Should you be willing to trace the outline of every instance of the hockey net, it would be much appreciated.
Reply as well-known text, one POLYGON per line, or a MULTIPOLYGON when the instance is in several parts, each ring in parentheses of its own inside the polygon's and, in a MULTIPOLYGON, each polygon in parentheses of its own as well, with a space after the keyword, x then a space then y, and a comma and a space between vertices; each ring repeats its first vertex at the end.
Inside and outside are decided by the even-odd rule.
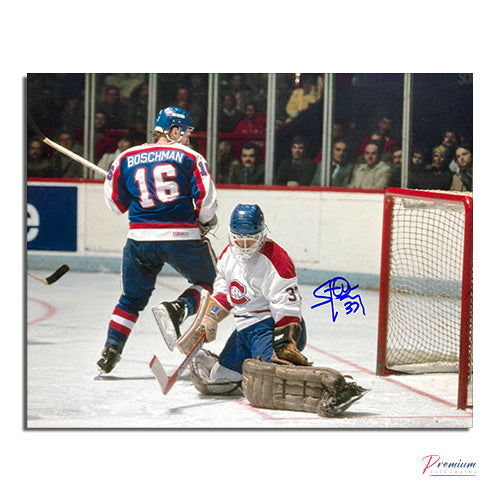
POLYGON ((407 190, 389 188, 385 193, 380 286, 379 321, 377 365, 377 375, 401 373, 458 372, 458 408, 472 407, 472 377, 473 369, 472 346, 472 194, 407 190))

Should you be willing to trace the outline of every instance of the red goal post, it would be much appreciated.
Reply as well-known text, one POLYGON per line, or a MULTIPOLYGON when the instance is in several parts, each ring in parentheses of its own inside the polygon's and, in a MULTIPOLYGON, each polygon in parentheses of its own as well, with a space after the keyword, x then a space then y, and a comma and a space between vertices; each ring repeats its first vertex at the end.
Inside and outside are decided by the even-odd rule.
POLYGON ((472 406, 472 264, 473 242, 472 193, 442 192, 387 188, 384 198, 380 280, 377 361, 377 374, 382 376, 400 373, 458 372, 458 395, 457 406, 461 409, 472 406))

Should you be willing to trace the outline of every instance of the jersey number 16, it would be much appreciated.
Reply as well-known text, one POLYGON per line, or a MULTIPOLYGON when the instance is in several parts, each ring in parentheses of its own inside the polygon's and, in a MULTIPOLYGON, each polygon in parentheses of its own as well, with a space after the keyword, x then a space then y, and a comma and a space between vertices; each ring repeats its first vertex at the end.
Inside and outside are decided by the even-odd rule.
POLYGON ((138 186, 140 197, 140 206, 145 209, 156 207, 155 199, 162 203, 168 203, 178 198, 180 192, 178 182, 172 179, 176 177, 177 172, 174 166, 170 164, 159 164, 154 167, 152 171, 154 187, 154 193, 152 194, 149 189, 146 180, 146 168, 138 168, 135 172, 134 179, 138 186))

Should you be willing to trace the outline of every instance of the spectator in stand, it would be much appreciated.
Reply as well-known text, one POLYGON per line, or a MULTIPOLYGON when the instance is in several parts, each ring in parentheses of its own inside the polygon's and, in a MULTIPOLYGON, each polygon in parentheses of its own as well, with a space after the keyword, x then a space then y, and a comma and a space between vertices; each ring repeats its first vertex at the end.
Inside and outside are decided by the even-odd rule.
POLYGON ((60 104, 56 98, 54 90, 51 85, 44 85, 41 89, 39 97, 36 100, 30 110, 38 126, 42 129, 53 129, 61 126, 62 122, 61 117, 61 109, 60 104))
POLYGON ((101 158, 104 153, 110 153, 115 150, 115 146, 114 142, 111 138, 107 133, 107 117, 105 113, 97 111, 95 115, 95 122, 94 145, 94 162, 97 163, 101 158))
POLYGON ((53 177, 53 169, 51 161, 45 156, 45 150, 43 141, 38 137, 31 138, 28 143, 27 160, 27 177, 53 177))
POLYGON ((145 128, 148 120, 148 108, 149 86, 147 82, 143 82, 133 89, 131 93, 127 104, 129 116, 128 123, 129 128, 138 128, 140 129, 145 128))
POLYGON ((449 128, 444 131, 443 135, 442 144, 450 150, 450 152, 454 152, 457 148, 460 142, 460 136, 458 132, 451 128, 449 128))
POLYGON ((410 168, 416 170, 417 170, 421 169, 422 165, 426 165, 426 158, 428 153, 426 152, 425 148, 416 146, 414 149, 411 158, 411 163, 410 168))
POLYGON ((322 91, 322 87, 320 84, 318 89, 314 84, 314 78, 308 75, 305 75, 302 80, 301 87, 294 89, 286 105, 286 111, 288 115, 288 121, 296 117, 314 103, 318 102, 321 97, 322 91))
POLYGON ((332 137, 333 141, 344 138, 344 128, 342 123, 338 122, 334 122, 332 128, 332 137))
MULTIPOLYGON (((384 150, 385 141, 382 133, 378 132, 373 132, 369 137, 369 142, 376 142, 379 146, 381 153, 381 160, 388 164, 392 162, 392 153, 384 150)), ((363 155, 359 156, 356 163, 358 164, 365 163, 364 153, 363 155)))
POLYGON ((245 114, 245 118, 238 122, 238 123, 234 129, 234 134, 258 136, 259 135, 265 135, 265 127, 266 121, 265 114, 257 111, 255 103, 251 102, 246 105, 245 114))
POLYGON ((147 142, 147 127, 145 123, 138 123, 134 126, 130 127, 129 131, 130 137, 131 135, 133 145, 141 145, 147 142))
MULTIPOLYGON (((344 138, 344 129, 343 125, 339 122, 334 122, 332 128, 332 144, 335 144, 336 141, 344 138)), ((314 162, 319 165, 322 159, 322 149, 320 149, 318 153, 314 159, 314 162)))
POLYGON ((244 78, 243 74, 232 74, 229 85, 229 91, 235 98, 235 108, 240 111, 244 112, 247 103, 251 98, 251 92, 245 87, 244 78))
POLYGON ((241 156, 241 163, 233 165, 229 173, 228 182, 232 184, 264 184, 265 176, 265 169, 264 164, 259 161, 259 148, 253 141, 242 145, 241 156))
POLYGON ((432 153, 432 163, 424 168, 418 176, 415 176, 411 187, 416 189, 449 190, 451 186, 453 176, 453 172, 449 168, 450 158, 449 149, 442 145, 440 145, 433 148, 432 153))
POLYGON ((187 86, 190 94, 190 99, 189 108, 191 117, 193 118, 195 130, 206 131, 206 119, 208 104, 208 76, 206 75, 193 73, 189 75, 187 86))
POLYGON ((110 129, 123 129, 127 128, 129 116, 127 106, 121 101, 119 89, 113 85, 106 88, 104 100, 97 107, 97 111, 105 113, 107 118, 107 127, 110 129))
POLYGON ((104 78, 104 85, 108 87, 111 86, 118 88, 121 99, 128 100, 130 97, 134 89, 136 89, 144 80, 145 75, 138 73, 108 73, 104 78))
POLYGON ((236 169, 242 168, 242 166, 234 156, 234 148, 232 143, 228 141, 221 141, 218 145, 216 171, 216 179, 217 183, 226 183, 230 181, 230 173, 236 169))
POLYGON ((73 92, 69 94, 69 95, 64 106, 64 109, 62 113, 62 125, 63 129, 67 130, 84 129, 84 108, 81 96, 79 92, 73 92))
POLYGON ((381 160, 381 149, 379 143, 375 142, 369 142, 365 147, 364 158, 365 162, 358 165, 354 170, 351 182, 348 187, 352 188, 371 189, 384 189, 388 187, 391 168, 388 164, 381 160))
POLYGON ((391 172, 389 182, 389 187, 401 187, 402 158, 402 148, 398 146, 393 150, 392 155, 391 172))
POLYGON ((473 191, 473 167, 472 144, 465 142, 456 149, 455 155, 456 161, 459 168, 459 173, 453 175, 452 183, 450 189, 454 191, 473 191))
POLYGON ((331 179, 331 186, 344 187, 348 186, 352 178, 352 174, 354 169, 354 164, 348 160, 348 146, 346 140, 340 139, 333 144, 331 179))
MULTIPOLYGON (((65 178, 84 178, 84 166, 60 152, 56 150, 53 155, 52 159, 54 172, 54 177, 65 178)), ((74 133, 71 131, 61 130, 56 136, 55 141, 67 149, 83 157, 83 147, 77 143, 74 133)))
POLYGON ((108 171, 112 163, 118 156, 120 154, 134 145, 132 137, 129 133, 123 133, 118 136, 117 141, 117 149, 112 153, 105 153, 101 158, 98 164, 98 166, 107 171, 108 171))
POLYGON ((265 113, 267 108, 267 95, 268 73, 260 73, 258 74, 246 74, 245 79, 251 93, 250 98, 251 102, 255 103, 257 111, 265 113))
POLYGON ((282 185, 286 185, 290 187, 301 186, 308 186, 312 183, 317 167, 313 160, 307 156, 307 144, 305 138, 300 136, 295 136, 291 142, 291 157, 285 159, 280 163, 277 174, 276 184, 282 185))
POLYGON ((172 102, 170 106, 177 107, 184 109, 189 105, 190 100, 190 96, 189 89, 185 87, 181 87, 177 89, 176 93, 176 97, 174 101, 172 102))
POLYGON ((146 123, 140 122, 132 126, 128 129, 128 133, 131 137, 133 146, 140 145, 152 140, 151 137, 148 137, 148 128, 146 123))
MULTIPOLYGON (((350 161, 348 154, 349 148, 347 142, 343 139, 336 139, 333 144, 331 170, 331 178, 330 185, 337 187, 347 187, 351 180, 355 164, 350 161)), ((317 168, 315 176, 312 185, 320 185, 321 173, 321 162, 317 168)))
POLYGON ((448 148, 450 157, 451 159, 449 167, 453 173, 459 173, 459 167, 455 160, 455 152, 460 142, 460 136, 457 131, 450 127, 443 132, 443 136, 441 144, 448 148))
POLYGON ((222 95, 222 106, 220 110, 219 115, 218 127, 220 132, 232 132, 238 123, 240 121, 245 117, 244 113, 236 108, 236 101, 233 95, 228 93, 222 95))
POLYGON ((383 151, 384 143, 384 138, 382 133, 375 131, 370 134, 368 143, 369 142, 377 142, 379 145, 382 151, 383 151))
POLYGON ((393 120, 391 116, 387 113, 383 113, 378 120, 376 129, 371 134, 367 134, 363 140, 359 148, 357 153, 356 160, 363 156, 365 151, 365 147, 371 140, 371 136, 375 133, 380 133, 382 137, 383 142, 383 146, 382 151, 390 154, 399 142, 390 134, 393 120))
POLYGON ((422 174, 427 164, 428 158, 428 151, 424 147, 416 146, 413 150, 411 157, 409 171, 408 188, 414 188, 416 184, 417 180, 422 174))

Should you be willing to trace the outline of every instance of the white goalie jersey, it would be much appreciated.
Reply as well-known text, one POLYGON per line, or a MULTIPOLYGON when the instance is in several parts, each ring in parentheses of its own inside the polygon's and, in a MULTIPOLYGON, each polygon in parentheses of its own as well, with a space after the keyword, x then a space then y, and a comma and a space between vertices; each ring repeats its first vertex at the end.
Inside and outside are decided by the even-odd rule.
POLYGON ((224 249, 219 258, 217 266, 217 275, 214 285, 213 298, 228 310, 233 310, 237 330, 241 330, 268 318, 272 317, 278 327, 294 322, 301 323, 301 301, 294 264, 284 249, 273 241, 268 239, 257 253, 247 260, 236 259, 229 245, 224 249))

